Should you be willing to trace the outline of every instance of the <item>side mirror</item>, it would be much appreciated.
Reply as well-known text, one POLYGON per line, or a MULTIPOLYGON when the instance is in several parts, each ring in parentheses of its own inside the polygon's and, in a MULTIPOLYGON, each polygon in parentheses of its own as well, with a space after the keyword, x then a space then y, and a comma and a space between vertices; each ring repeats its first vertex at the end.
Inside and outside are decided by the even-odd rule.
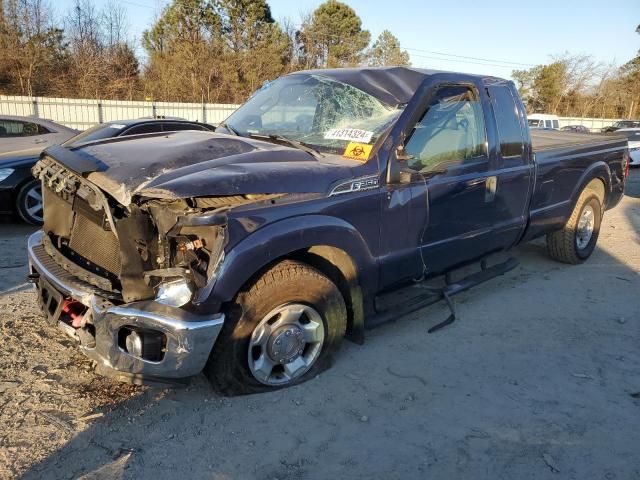
POLYGON ((396 157, 398 161, 406 161, 414 159, 415 157, 406 153, 405 146, 403 145, 399 145, 396 149, 396 157))

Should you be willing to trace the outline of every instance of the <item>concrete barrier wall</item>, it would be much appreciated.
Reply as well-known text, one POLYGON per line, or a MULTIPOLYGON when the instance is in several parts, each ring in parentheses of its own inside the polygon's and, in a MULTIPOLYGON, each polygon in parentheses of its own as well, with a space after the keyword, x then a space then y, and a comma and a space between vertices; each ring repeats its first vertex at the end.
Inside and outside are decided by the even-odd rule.
POLYGON ((32 116, 39 118, 45 118, 79 130, 83 130, 99 123, 116 120, 121 120, 155 116, 179 117, 189 120, 212 124, 218 124, 229 116, 239 106, 231 104, 204 104, 169 102, 126 101, 108 100, 55 98, 41 97, 11 96, 0 95, 0 114, 5 115, 32 116))

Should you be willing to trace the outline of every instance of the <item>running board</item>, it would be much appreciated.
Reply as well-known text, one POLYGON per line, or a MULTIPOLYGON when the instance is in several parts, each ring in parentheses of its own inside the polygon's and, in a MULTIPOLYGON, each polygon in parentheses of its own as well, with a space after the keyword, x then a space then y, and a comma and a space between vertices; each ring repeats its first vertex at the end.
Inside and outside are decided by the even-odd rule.
MULTIPOLYGON (((393 320, 443 300, 447 303, 451 313, 447 319, 430 328, 427 333, 432 333, 456 321, 456 312, 452 297, 469 289, 510 271, 517 267, 520 263, 514 258, 510 258, 505 261, 488 268, 485 260, 481 261, 481 270, 457 281, 452 281, 449 273, 445 276, 446 286, 440 288, 423 285, 419 285, 421 290, 426 292, 410 298, 402 304, 395 307, 386 306, 381 312, 367 320, 366 327, 371 328, 393 320)), ((376 301, 377 308, 386 302, 379 296, 376 301)), ((394 295, 394 293, 385 295, 394 295)))

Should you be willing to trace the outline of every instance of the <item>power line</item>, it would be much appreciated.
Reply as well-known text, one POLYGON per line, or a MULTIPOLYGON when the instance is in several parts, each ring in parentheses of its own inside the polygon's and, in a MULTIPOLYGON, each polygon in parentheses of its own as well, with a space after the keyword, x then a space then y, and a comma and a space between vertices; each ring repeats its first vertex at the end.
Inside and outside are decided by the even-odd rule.
MULTIPOLYGON (((433 51, 410 47, 400 48, 404 50, 427 53, 438 55, 445 57, 451 57, 460 59, 481 61, 486 63, 481 63, 465 61, 466 62, 457 61, 459 63, 468 63, 482 65, 504 67, 512 66, 514 68, 517 66, 533 67, 537 65, 526 63, 518 62, 469 56, 433 51)), ((315 32, 311 35, 326 39, 331 38, 340 40, 343 38, 339 35, 326 32, 315 32)), ((448 58, 434 57, 426 56, 413 53, 412 56, 437 60, 456 61, 448 58)), ((296 28, 301 29, 304 25, 295 25, 296 28)))
POLYGON ((532 67, 537 65, 532 64, 517 62, 507 61, 505 60, 489 59, 478 57, 459 55, 441 52, 432 51, 408 47, 404 49, 407 50, 421 52, 452 57, 464 59, 478 60, 482 61, 500 63, 523 66, 527 66, 532 67))
POLYGON ((478 62, 461 59, 463 60, 460 60, 428 56, 424 55, 414 54, 411 56, 422 58, 443 61, 465 64, 472 64, 477 65, 498 67, 514 69, 515 67, 511 65, 498 64, 478 62))
POLYGON ((155 10, 157 7, 152 6, 144 4, 134 2, 127 0, 117 0, 118 2, 123 3, 129 5, 145 8, 153 10, 155 10))

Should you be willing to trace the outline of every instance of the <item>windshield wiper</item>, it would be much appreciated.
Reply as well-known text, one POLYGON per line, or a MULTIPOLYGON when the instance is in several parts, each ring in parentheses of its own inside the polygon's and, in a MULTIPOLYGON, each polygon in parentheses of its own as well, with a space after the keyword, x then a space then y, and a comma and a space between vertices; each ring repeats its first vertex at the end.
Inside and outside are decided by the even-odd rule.
POLYGON ((281 135, 275 134, 256 134, 252 133, 248 136, 254 139, 271 141, 277 143, 288 145, 306 152, 316 157, 324 157, 324 155, 317 150, 311 147, 306 143, 290 139, 281 135))
POLYGON ((236 136, 240 136, 238 132, 237 132, 225 122, 221 122, 216 129, 217 131, 217 128, 223 128, 225 129, 232 134, 236 136))

